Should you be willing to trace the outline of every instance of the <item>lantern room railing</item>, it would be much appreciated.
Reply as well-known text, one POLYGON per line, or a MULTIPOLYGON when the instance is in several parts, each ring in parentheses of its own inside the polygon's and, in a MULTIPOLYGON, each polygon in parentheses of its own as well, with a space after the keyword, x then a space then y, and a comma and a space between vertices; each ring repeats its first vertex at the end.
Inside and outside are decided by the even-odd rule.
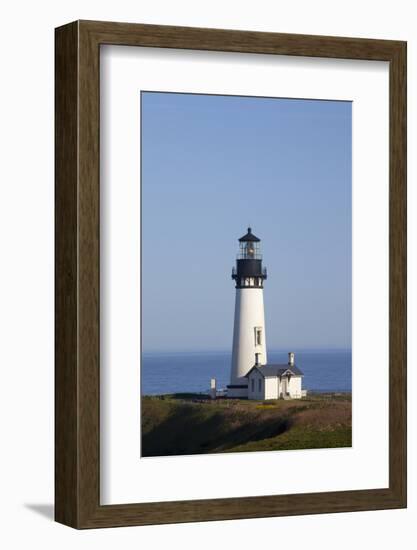
MULTIPOLYGON (((233 267, 232 269, 232 273, 231 275, 232 279, 236 279, 237 277, 237 272, 236 267, 233 267)), ((265 267, 263 267, 262 271, 262 275, 261 275, 263 279, 267 279, 267 268, 265 267)), ((254 275, 254 277, 259 277, 259 275, 254 275)))
POLYGON ((249 260, 250 259, 258 260, 262 260, 262 254, 259 253, 255 251, 254 253, 250 254, 246 251, 242 251, 237 254, 236 259, 240 260, 243 259, 249 260))

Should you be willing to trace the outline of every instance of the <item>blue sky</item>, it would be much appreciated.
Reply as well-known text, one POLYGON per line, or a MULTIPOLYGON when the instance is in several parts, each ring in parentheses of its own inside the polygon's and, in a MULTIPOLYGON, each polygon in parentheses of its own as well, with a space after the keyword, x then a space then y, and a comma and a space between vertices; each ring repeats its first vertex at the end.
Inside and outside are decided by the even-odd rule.
POLYGON ((141 94, 142 135, 142 346, 144 351, 231 350, 235 288, 230 276, 238 248, 237 239, 245 233, 248 225, 261 240, 264 263, 268 270, 264 293, 268 349, 351 348, 351 102, 221 96, 145 92, 141 94))

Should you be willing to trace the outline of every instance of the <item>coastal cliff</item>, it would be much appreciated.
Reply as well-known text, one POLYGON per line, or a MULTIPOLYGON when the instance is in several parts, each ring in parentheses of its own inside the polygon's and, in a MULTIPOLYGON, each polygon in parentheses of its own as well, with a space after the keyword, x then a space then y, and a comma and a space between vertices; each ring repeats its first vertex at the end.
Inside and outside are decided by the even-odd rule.
POLYGON ((351 420, 351 393, 330 393, 328 394, 312 394, 301 400, 282 400, 261 402, 236 399, 223 399, 211 400, 201 394, 177 394, 157 396, 143 396, 142 401, 142 457, 214 453, 301 449, 350 447, 352 439, 351 420))

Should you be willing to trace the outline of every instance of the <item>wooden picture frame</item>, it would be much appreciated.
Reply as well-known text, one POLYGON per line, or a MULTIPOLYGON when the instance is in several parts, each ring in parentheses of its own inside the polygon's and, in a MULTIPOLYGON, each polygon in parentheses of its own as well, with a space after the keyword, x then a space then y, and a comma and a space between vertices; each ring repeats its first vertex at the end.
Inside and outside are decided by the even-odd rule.
POLYGON ((57 521, 75 528, 92 528, 277 516, 401 508, 406 507, 406 42, 394 41, 148 25, 85 21, 77 21, 56 29, 56 290, 55 450, 55 517, 57 521), (389 65, 390 98, 389 159, 389 414, 389 488, 316 493, 115 505, 100 505, 99 490, 100 485, 99 448, 100 443, 99 266, 99 66, 100 46, 106 44, 281 55, 387 61, 389 65))

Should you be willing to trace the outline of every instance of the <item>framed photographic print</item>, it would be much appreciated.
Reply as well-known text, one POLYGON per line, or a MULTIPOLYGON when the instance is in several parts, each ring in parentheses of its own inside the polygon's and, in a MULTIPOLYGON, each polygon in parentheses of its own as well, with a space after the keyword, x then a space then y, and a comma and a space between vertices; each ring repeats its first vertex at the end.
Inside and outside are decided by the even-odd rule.
POLYGON ((393 41, 85 21, 76 21, 56 30, 56 520, 75 529, 398 508, 406 507, 406 43, 393 41))

